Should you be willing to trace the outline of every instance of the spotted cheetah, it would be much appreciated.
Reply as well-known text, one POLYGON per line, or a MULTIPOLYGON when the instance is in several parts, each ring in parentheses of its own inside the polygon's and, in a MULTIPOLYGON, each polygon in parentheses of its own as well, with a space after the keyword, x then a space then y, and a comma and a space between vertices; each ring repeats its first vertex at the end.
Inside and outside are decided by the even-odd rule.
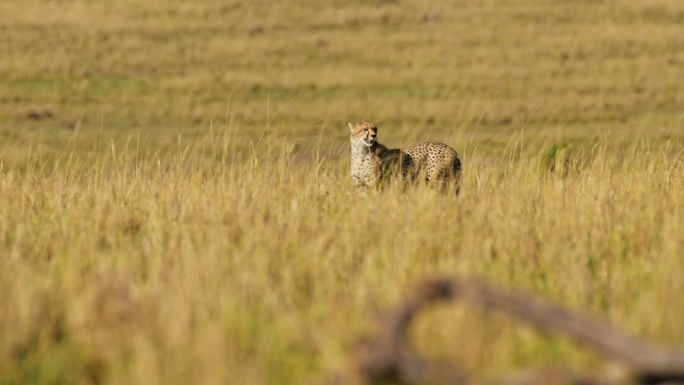
POLYGON ((378 188, 387 175, 398 169, 404 181, 414 181, 423 176, 428 184, 446 189, 451 182, 456 189, 456 193, 460 192, 460 184, 462 171, 459 157, 455 150, 443 143, 430 142, 411 147, 398 149, 389 149, 381 144, 377 140, 378 127, 370 122, 363 120, 354 123, 349 123, 351 146, 351 175, 354 186, 358 188, 378 188))

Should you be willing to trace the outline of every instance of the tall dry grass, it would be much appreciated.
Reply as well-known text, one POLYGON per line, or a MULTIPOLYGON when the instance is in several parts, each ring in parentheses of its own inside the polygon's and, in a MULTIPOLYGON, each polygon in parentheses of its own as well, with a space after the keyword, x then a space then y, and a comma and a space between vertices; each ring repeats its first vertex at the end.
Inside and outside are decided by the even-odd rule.
MULTIPOLYGON (((322 154, 307 163, 280 148, 260 144, 247 160, 206 163, 204 154, 181 151, 174 157, 122 160, 112 146, 89 161, 75 159, 49 168, 29 159, 24 169, 3 170, 0 179, 0 284, 0 370, 2 383, 300 383, 346 364, 346 348, 372 325, 372 313, 399 300, 408 285, 430 274, 455 272, 486 277, 602 316, 640 336, 669 344, 683 344, 681 254, 684 242, 681 143, 614 142, 598 139, 591 146, 555 148, 545 152, 526 146, 523 135, 498 157, 466 157, 462 196, 444 196, 420 187, 408 192, 390 190, 359 198, 351 188, 346 163, 322 154)), ((468 368, 493 373, 520 364, 562 361, 583 369, 598 366, 596 357, 552 336, 540 335, 503 318, 487 318, 458 309, 435 313, 419 323, 414 339, 428 354, 445 356, 468 368)), ((226 158, 218 136, 216 158, 226 158)))

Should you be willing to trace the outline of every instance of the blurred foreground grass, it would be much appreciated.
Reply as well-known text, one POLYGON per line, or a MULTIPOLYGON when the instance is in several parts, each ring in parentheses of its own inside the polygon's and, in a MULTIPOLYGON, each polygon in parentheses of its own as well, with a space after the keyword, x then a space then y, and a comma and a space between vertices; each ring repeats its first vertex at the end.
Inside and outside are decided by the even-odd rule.
MULTIPOLYGON (((374 311, 397 303, 409 285, 429 275, 457 273, 487 277, 504 285, 523 288, 575 308, 601 315, 638 335, 668 344, 684 344, 681 251, 684 244, 681 141, 652 147, 645 142, 614 148, 612 143, 599 141, 585 152, 568 147, 540 153, 514 145, 508 149, 509 158, 469 162, 461 197, 443 196, 422 188, 406 193, 391 190, 359 199, 349 185, 346 168, 337 160, 322 156, 306 165, 277 147, 241 162, 208 165, 204 156, 179 154, 163 166, 154 160, 121 161, 112 150, 88 162, 71 161, 55 170, 33 162, 21 170, 4 170, 0 182, 0 256, 0 370, 2 383, 300 383, 346 364, 346 348, 372 325, 374 311)), ((422 318, 413 338, 429 354, 446 356, 467 368, 494 373, 519 365, 561 362, 583 369, 596 367, 596 358, 560 339, 538 334, 503 317, 490 318, 458 307, 422 318)))

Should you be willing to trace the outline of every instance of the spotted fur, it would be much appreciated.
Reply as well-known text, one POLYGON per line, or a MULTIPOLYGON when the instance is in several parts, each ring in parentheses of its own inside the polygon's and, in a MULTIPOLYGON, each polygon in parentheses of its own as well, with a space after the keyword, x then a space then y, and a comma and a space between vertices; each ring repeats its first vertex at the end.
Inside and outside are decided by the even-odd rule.
POLYGON ((358 188, 376 188, 382 183, 386 176, 398 171, 405 181, 414 181, 424 177, 428 184, 445 189, 451 184, 455 186, 457 194, 460 189, 461 176, 462 172, 461 162, 455 150, 447 145, 442 143, 430 142, 411 147, 398 149, 389 149, 381 144, 377 140, 378 127, 370 122, 362 120, 355 123, 349 123, 351 147, 351 175, 354 186, 358 188))

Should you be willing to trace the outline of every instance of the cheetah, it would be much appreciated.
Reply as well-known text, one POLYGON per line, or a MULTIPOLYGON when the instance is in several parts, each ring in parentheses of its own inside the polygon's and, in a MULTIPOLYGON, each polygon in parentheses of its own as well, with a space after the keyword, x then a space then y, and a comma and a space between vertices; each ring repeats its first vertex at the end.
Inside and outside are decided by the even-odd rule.
POLYGON ((423 176, 428 184, 445 189, 451 184, 456 188, 456 194, 459 194, 462 170, 461 162, 457 153, 454 149, 443 143, 430 142, 407 148, 389 149, 381 144, 377 140, 378 127, 374 124, 364 120, 353 123, 347 123, 350 129, 351 151, 351 174, 353 185, 358 189, 379 187, 387 176, 398 170, 404 181, 414 181, 423 176))

